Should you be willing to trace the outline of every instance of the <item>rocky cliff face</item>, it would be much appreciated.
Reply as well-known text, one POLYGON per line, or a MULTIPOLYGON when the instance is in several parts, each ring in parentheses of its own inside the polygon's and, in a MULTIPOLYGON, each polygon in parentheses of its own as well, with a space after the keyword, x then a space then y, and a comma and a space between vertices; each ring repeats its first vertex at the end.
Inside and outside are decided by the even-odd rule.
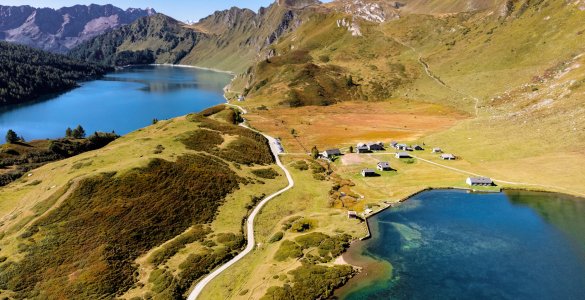
POLYGON ((16 43, 23 44, 42 49, 55 52, 65 52, 81 43, 106 31, 133 22, 139 18, 155 14, 153 9, 131 9, 124 10, 111 5, 92 5, 87 6, 81 5, 66 7, 56 10, 49 8, 35 8, 28 6, 0 6, 0 39, 16 43))

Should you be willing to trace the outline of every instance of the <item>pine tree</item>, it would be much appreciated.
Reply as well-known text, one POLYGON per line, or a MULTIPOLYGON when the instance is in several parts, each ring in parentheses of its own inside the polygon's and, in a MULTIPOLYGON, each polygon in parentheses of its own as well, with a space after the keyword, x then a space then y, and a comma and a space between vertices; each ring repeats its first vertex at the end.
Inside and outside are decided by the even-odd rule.
POLYGON ((311 156, 314 158, 312 159, 317 159, 319 156, 319 152, 316 146, 312 146, 314 147, 311 150, 311 156))
POLYGON ((69 126, 66 130, 65 135, 67 138, 71 138, 72 136, 72 130, 69 126))
POLYGON ((80 139, 85 137, 86 135, 85 131, 81 125, 78 125, 72 132, 72 136, 77 139, 80 139))
POLYGON ((6 142, 9 143, 14 143, 19 141, 19 138, 17 134, 11 129, 10 128, 7 132, 6 137, 6 142))

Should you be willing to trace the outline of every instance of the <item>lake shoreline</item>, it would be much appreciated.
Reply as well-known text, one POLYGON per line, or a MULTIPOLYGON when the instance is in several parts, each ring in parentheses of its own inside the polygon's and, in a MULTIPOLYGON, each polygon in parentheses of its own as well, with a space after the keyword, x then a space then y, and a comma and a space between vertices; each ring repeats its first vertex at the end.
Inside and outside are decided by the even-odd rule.
MULTIPOLYGON (((222 70, 213 68, 203 67, 190 65, 178 64, 172 64, 164 63, 162 64, 148 64, 148 66, 160 66, 171 67, 186 68, 190 68, 202 70, 211 71, 219 73, 229 74, 235 77, 235 73, 231 71, 222 70)), ((140 65, 131 65, 129 66, 123 66, 126 67, 135 67, 140 65)))
POLYGON ((89 132, 109 132, 113 130, 122 135, 138 130, 151 124, 153 119, 168 119, 199 111, 225 102, 223 89, 233 77, 225 72, 218 72, 196 68, 171 67, 142 65, 119 68, 100 78, 80 83, 78 87, 61 93, 51 94, 31 102, 0 109, 1 120, 0 129, 5 132, 10 128, 28 140, 43 140, 63 137, 66 128, 81 125, 89 132), (125 110, 136 111, 130 118, 124 114, 125 110))
POLYGON ((391 208, 394 208, 422 193, 437 190, 442 190, 446 191, 450 190, 467 191, 467 193, 487 194, 494 193, 503 193, 516 191, 521 192, 531 192, 549 194, 556 194, 570 197, 578 199, 585 200, 582 196, 566 193, 561 193, 543 189, 521 188, 501 188, 499 192, 492 192, 478 191, 471 188, 445 187, 441 188, 435 188, 427 187, 402 198, 398 201, 389 204, 370 214, 363 219, 366 227, 366 236, 353 241, 346 252, 342 254, 339 258, 335 260, 335 264, 345 264, 351 266, 359 272, 345 284, 334 291, 335 297, 342 299, 361 287, 366 286, 375 285, 377 282, 392 278, 392 266, 390 262, 375 258, 369 254, 365 248, 366 241, 372 238, 374 233, 379 232, 378 223, 370 223, 370 219, 391 208))

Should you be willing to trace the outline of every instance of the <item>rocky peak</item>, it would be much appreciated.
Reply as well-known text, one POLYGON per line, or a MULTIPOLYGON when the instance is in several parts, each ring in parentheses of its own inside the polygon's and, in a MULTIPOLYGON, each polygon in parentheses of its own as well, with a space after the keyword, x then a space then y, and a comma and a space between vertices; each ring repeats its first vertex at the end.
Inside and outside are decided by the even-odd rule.
POLYGON ((353 17, 372 22, 380 23, 399 18, 398 10, 403 4, 396 1, 372 0, 340 0, 332 2, 331 6, 336 10, 352 16, 353 17))
POLYGON ((35 8, 28 6, 0 6, 0 39, 8 41, 27 45, 55 52, 65 52, 82 42, 107 30, 131 23, 139 18, 152 15, 156 13, 153 9, 131 9, 123 10, 112 5, 93 5, 77 5, 58 9, 44 8, 35 8))

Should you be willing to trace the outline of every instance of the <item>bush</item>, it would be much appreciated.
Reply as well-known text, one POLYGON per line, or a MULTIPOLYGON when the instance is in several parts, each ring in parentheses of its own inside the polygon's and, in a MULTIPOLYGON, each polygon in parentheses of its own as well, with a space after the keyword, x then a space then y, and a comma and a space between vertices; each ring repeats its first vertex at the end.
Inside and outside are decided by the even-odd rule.
POLYGON ((198 241, 202 241, 211 231, 209 228, 199 225, 194 227, 185 233, 179 236, 171 241, 165 245, 160 249, 156 251, 149 257, 148 262, 156 266, 160 265, 164 263, 170 258, 176 254, 181 249, 185 247, 185 245, 198 241))
POLYGON ((271 236, 267 243, 274 243, 280 241, 284 236, 284 232, 280 231, 271 236))
POLYGON ((314 220, 302 218, 295 221, 291 224, 291 226, 290 230, 296 232, 303 232, 308 231, 314 228, 315 226, 316 221, 314 220))
POLYGON ((309 169, 309 166, 306 161, 302 160, 298 161, 296 161, 293 165, 294 168, 298 170, 304 171, 309 169))
POLYGON ((299 258, 303 255, 301 247, 296 243, 292 241, 287 240, 283 240, 285 241, 282 241, 279 248, 275 254, 274 259, 278 261, 284 261, 290 258, 299 258))
POLYGON ((235 233, 219 233, 217 236, 216 241, 221 244, 225 245, 227 248, 232 249, 237 249, 241 248, 244 244, 245 240, 244 240, 243 236, 234 234, 235 233))
POLYGON ((210 152, 214 150, 216 146, 221 145, 224 141, 222 136, 219 132, 210 130, 203 129, 200 129, 187 133, 185 137, 180 140, 188 149, 198 151, 205 151, 210 152))
POLYGON ((225 109, 225 105, 216 105, 218 106, 211 107, 204 110, 199 113, 199 115, 206 117, 216 114, 224 110, 225 109))
POLYGON ((272 168, 268 168, 266 169, 261 169, 253 170, 252 173, 257 176, 261 178, 268 179, 273 179, 280 175, 272 168))
POLYGON ((338 265, 331 267, 309 264, 305 264, 290 272, 293 277, 292 285, 286 284, 283 287, 277 286, 270 287, 265 295, 260 299, 265 300, 272 300, 276 299, 280 300, 291 299, 305 300, 320 299, 327 299, 331 297, 336 288, 346 283, 355 273, 351 266, 343 265, 338 265))

